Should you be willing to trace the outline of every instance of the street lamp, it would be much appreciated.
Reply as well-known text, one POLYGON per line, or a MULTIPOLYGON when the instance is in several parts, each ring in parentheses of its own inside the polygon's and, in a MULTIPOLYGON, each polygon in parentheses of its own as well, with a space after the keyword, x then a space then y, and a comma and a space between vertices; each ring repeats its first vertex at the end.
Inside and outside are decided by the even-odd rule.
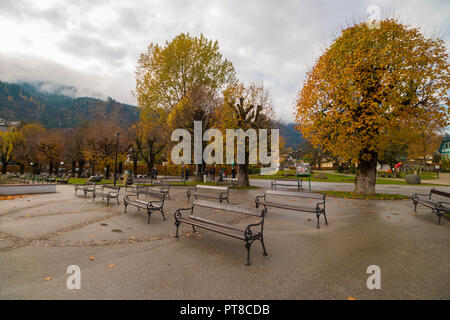
POLYGON ((167 151, 165 151, 164 162, 164 175, 166 178, 167 164, 167 151))
POLYGON ((116 186, 117 174, 117 165, 118 149, 119 135, 121 134, 118 132, 117 131, 115 135, 116 139, 116 150, 115 155, 114 172, 114 186, 116 186))

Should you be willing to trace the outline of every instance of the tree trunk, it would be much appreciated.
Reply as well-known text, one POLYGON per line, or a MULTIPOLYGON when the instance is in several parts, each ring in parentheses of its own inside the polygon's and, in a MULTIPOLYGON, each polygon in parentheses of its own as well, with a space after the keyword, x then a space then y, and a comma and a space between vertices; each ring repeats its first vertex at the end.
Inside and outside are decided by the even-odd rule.
POLYGON ((53 172, 54 166, 53 161, 49 161, 49 173, 52 174, 53 174, 53 172))
POLYGON ((105 179, 109 179, 110 173, 110 166, 108 165, 106 166, 105 167, 105 179))
POLYGON ((94 174, 95 165, 92 161, 90 164, 90 176, 93 176, 94 174))
POLYGON ((8 165, 8 161, 7 163, 6 159, 1 159, 2 161, 2 168, 1 172, 2 174, 6 174, 8 165))
POLYGON ((134 157, 133 160, 133 175, 136 179, 137 177, 137 167, 138 163, 137 161, 137 157, 134 157))
POLYGON ((24 169, 25 167, 23 163, 20 163, 20 174, 24 174, 24 169))
POLYGON ((248 169, 249 166, 247 162, 246 164, 239 164, 238 167, 238 180, 237 184, 242 187, 249 186, 249 182, 248 169))
POLYGON ((79 160, 78 163, 79 170, 77 176, 79 178, 81 178, 84 168, 85 162, 85 160, 79 160))
POLYGON ((358 165, 355 183, 354 192, 359 194, 370 195, 375 194, 376 176, 376 171, 378 156, 379 155, 371 151, 371 159, 367 161, 365 160, 360 160, 358 165))

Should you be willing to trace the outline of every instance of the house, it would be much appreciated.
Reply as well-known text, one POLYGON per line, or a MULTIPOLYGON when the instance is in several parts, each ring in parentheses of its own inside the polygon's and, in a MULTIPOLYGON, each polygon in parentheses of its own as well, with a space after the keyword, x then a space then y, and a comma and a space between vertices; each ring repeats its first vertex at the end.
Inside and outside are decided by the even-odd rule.
POLYGON ((448 136, 445 138, 444 138, 439 149, 439 153, 441 154, 441 159, 444 160, 450 160, 450 137, 448 136))
POLYGON ((2 119, 0 119, 0 132, 5 132, 7 131, 11 128, 15 127, 20 124, 19 123, 19 122, 10 121, 2 119))

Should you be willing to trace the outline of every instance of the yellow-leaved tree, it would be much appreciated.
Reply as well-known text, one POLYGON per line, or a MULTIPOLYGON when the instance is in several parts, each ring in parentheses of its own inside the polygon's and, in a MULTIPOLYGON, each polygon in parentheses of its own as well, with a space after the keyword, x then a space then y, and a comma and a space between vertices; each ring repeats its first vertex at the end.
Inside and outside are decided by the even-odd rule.
POLYGON ((379 28, 370 28, 364 23, 358 24, 343 30, 341 35, 331 44, 319 58, 309 73, 299 94, 296 107, 296 122, 303 135, 315 146, 321 146, 332 154, 346 161, 354 161, 358 166, 354 192, 365 194, 375 194, 376 168, 378 157, 389 147, 391 139, 390 133, 395 132, 405 139, 412 139, 418 127, 426 127, 430 132, 438 130, 448 124, 448 91, 450 87, 448 55, 443 41, 437 38, 433 39, 424 37, 418 29, 401 24, 395 20, 387 19, 380 22, 379 28))

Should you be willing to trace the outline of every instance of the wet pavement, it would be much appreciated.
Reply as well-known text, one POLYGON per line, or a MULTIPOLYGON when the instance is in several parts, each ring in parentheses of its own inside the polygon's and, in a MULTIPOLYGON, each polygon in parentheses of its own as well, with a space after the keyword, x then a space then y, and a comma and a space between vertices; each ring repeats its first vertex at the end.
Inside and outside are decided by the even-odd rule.
MULTIPOLYGON (((350 297, 358 299, 450 299, 450 279, 448 275, 450 263, 450 221, 444 218, 441 225, 437 225, 437 216, 427 208, 419 207, 416 214, 411 200, 356 200, 327 197, 327 217, 330 225, 324 225, 322 220, 320 229, 315 229, 316 219, 313 214, 271 209, 265 219, 264 236, 269 256, 263 256, 260 243, 256 242, 252 246, 250 267, 245 265, 246 250, 242 241, 204 230, 194 233, 190 227, 181 225, 181 236, 176 240, 173 212, 180 207, 188 207, 185 187, 174 187, 171 191, 172 199, 165 202, 166 222, 159 213, 154 213, 148 225, 146 213, 130 206, 125 214, 122 197, 120 206, 112 202, 108 208, 105 201, 74 195, 74 187, 60 185, 56 194, 33 195, 0 202, 0 299, 346 299, 350 297), (81 290, 69 290, 66 286, 68 265, 78 265, 81 271, 81 290), (369 265, 378 265, 381 271, 381 289, 369 290, 365 284, 370 275, 365 272, 369 265)), ((263 189, 230 190, 230 203, 253 208, 255 196, 263 193, 263 189)), ((409 195, 415 192, 428 192, 431 187, 379 185, 376 191, 409 195)), ((232 224, 247 224, 250 220, 244 216, 211 212, 202 212, 208 217, 232 224)), ((334 190, 342 188, 353 188, 353 184, 322 183, 312 182, 312 190, 334 190)), ((262 180, 252 180, 252 184, 261 186, 271 182, 262 180)))

